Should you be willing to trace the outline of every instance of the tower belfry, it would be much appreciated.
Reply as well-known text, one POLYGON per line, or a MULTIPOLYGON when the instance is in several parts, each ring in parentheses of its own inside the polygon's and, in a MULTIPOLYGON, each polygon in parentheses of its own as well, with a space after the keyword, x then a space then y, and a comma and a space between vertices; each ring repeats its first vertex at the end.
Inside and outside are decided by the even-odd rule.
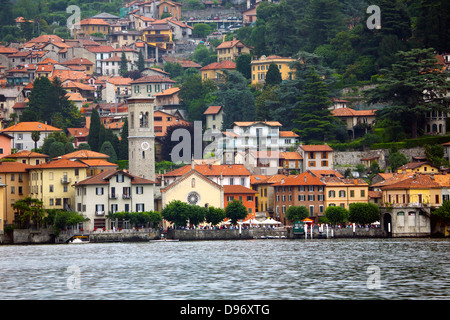
MULTIPOLYGON (((139 90, 134 90, 134 94, 127 100, 128 104, 128 124, 129 130, 128 134, 129 156, 129 170, 131 174, 151 180, 155 181, 155 146, 154 119, 155 98, 152 96, 139 95, 139 90)), ((132 83, 132 86, 141 85, 142 83, 132 83)))

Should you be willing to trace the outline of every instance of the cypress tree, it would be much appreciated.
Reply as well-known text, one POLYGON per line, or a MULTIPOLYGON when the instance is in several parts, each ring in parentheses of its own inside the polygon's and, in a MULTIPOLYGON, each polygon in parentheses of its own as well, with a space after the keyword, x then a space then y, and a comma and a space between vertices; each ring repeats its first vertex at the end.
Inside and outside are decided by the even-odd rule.
POLYGON ((265 85, 277 85, 281 83, 282 81, 282 77, 278 67, 277 64, 273 63, 272 62, 269 66, 269 68, 266 74, 265 81, 265 85))
POLYGON ((99 146, 100 133, 101 127, 100 116, 97 110, 93 108, 91 116, 90 128, 89 129, 88 143, 93 151, 97 151, 98 152, 101 146, 100 144, 99 146))

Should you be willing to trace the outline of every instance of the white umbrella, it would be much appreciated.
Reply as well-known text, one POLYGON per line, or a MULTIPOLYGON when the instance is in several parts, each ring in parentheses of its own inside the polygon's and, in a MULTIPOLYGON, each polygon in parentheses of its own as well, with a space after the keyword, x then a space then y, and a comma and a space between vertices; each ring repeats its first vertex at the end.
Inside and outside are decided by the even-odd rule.
POLYGON ((263 224, 280 224, 282 223, 271 218, 269 218, 265 220, 259 223, 263 224))

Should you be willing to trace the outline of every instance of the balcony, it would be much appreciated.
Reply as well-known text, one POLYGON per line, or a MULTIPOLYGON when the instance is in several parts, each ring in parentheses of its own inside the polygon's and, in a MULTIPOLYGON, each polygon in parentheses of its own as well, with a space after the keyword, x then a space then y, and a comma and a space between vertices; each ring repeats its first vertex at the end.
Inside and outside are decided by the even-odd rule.
POLYGON ((64 178, 61 178, 61 183, 64 184, 70 184, 71 182, 71 178, 66 177, 62 177, 64 178))
POLYGON ((131 199, 131 195, 129 194, 123 194, 122 197, 124 199, 131 199))
POLYGON ((96 211, 95 214, 97 216, 104 216, 105 215, 105 211, 96 211))
POLYGON ((110 194, 109 197, 109 199, 117 199, 118 198, 116 194, 110 194))

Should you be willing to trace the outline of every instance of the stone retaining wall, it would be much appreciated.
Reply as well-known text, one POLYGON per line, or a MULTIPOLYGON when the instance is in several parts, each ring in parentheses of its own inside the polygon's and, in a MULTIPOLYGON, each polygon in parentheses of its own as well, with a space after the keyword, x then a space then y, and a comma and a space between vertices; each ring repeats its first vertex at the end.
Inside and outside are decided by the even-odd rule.
POLYGON ((241 231, 238 229, 183 229, 174 229, 168 230, 167 237, 169 239, 178 239, 181 241, 212 240, 233 240, 252 239, 256 239, 264 237, 287 237, 288 235, 287 230, 276 230, 261 228, 254 228, 252 229, 242 229, 241 231))

